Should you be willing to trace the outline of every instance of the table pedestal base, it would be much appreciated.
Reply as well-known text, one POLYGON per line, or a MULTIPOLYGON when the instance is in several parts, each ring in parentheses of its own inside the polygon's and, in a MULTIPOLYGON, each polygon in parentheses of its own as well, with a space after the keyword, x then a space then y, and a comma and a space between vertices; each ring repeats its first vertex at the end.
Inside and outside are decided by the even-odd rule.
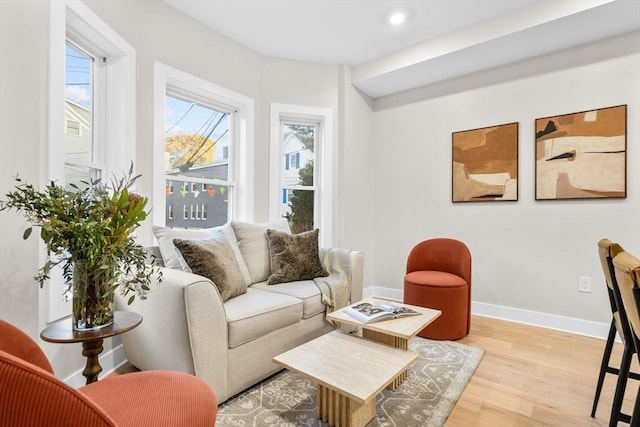
POLYGON ((82 355, 86 357, 87 359, 85 368, 82 373, 86 380, 86 385, 99 380, 98 379, 98 375, 102 372, 102 368, 99 363, 99 356, 103 350, 103 339, 97 339, 94 341, 86 341, 82 343, 82 349, 83 347, 82 355))
POLYGON ((328 388, 318 384, 318 418, 326 422, 333 427, 364 427, 375 415, 375 395, 364 403, 358 402, 350 398, 328 388))
MULTIPOLYGON (((404 350, 408 350, 408 339, 391 335, 367 329, 362 330, 363 338, 369 339, 396 348, 404 350)), ((395 390, 407 379, 407 370, 405 370, 389 384, 388 389, 395 390)))

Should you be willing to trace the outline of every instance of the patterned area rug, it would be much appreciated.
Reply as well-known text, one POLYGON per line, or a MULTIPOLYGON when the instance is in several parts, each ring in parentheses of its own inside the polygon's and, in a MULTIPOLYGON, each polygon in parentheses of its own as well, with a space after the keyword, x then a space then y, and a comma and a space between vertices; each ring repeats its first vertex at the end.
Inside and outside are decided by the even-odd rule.
MULTIPOLYGON (((433 341, 416 337, 410 340, 409 348, 421 356, 409 370, 408 378, 396 391, 386 389, 378 395, 376 405, 376 416, 366 427, 435 427, 442 426, 474 373, 484 354, 481 349, 449 341, 433 341)), ((216 427, 296 427, 301 426, 318 427, 327 425, 316 418, 316 384, 298 374, 287 371, 283 371, 267 379, 261 383, 220 405, 216 423, 216 427)))

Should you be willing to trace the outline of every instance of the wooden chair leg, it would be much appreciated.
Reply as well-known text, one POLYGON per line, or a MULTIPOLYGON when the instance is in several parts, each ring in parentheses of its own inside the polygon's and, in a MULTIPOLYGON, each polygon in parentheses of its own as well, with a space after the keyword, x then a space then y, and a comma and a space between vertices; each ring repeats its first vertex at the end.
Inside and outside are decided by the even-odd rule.
POLYGON ((601 363, 600 371, 598 380, 594 399, 591 413, 591 417, 595 418, 595 416, 600 396, 606 373, 608 372, 609 363, 612 350, 615 339, 616 334, 616 330, 615 321, 612 319, 609 332, 604 351, 601 363))

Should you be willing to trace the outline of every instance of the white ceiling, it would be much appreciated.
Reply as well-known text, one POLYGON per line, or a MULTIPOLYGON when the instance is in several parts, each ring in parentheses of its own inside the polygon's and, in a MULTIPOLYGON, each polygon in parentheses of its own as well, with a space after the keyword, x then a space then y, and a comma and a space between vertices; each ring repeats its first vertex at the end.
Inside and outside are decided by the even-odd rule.
POLYGON ((430 84, 622 34, 640 30, 640 0, 331 0, 163 0, 168 4, 254 51, 268 56, 327 64, 348 64, 352 66, 352 79, 355 86, 374 98, 430 84), (387 23, 388 16, 397 9, 407 13, 407 21, 401 28, 393 27, 387 23))

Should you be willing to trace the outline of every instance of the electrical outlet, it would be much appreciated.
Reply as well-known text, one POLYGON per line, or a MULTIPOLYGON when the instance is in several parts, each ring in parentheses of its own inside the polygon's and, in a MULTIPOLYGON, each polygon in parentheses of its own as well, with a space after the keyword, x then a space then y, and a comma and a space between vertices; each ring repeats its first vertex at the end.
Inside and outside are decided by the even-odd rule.
POLYGON ((591 278, 589 277, 585 277, 581 276, 580 278, 579 276, 579 291, 582 292, 590 293, 592 292, 591 285, 591 278))

